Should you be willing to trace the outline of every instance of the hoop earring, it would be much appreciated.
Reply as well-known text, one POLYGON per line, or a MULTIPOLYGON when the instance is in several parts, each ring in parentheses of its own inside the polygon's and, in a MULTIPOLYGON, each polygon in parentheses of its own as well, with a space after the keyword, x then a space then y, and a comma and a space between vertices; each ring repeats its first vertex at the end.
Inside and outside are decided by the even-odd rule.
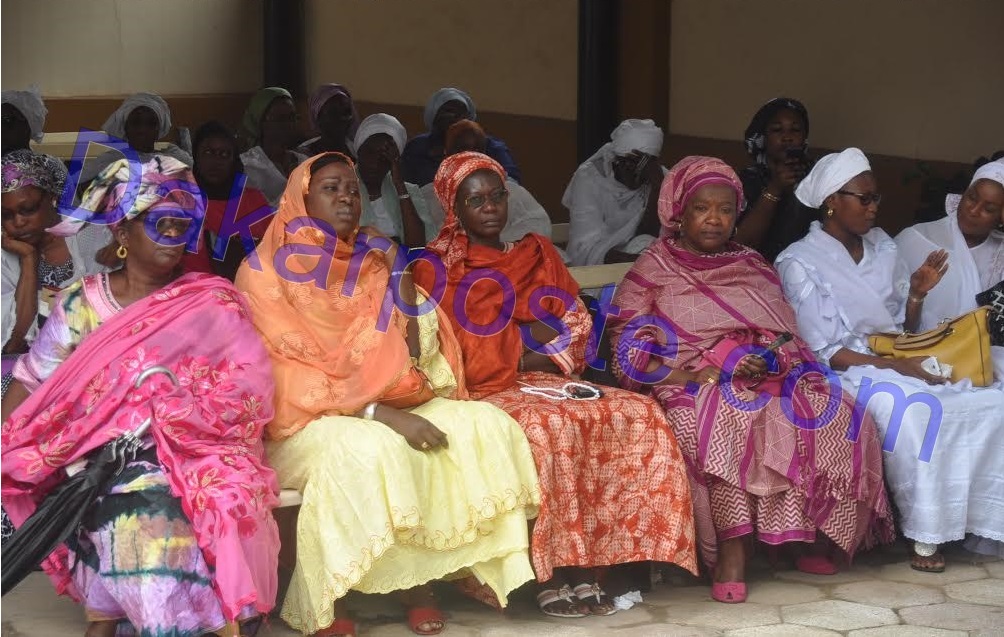
POLYGON ((116 252, 116 256, 121 260, 125 260, 128 254, 128 250, 125 246, 120 244, 116 252))
POLYGON ((736 237, 737 233, 737 226, 734 226, 732 231, 730 235, 730 239, 734 239, 736 237))
POLYGON ((826 214, 825 212, 826 217, 832 217, 834 213, 835 212, 831 209, 827 209, 826 214))

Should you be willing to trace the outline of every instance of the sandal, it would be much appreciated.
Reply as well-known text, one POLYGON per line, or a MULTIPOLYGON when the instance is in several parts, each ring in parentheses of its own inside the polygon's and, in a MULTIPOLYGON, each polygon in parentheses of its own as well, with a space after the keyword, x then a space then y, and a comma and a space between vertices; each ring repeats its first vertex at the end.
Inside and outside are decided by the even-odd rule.
POLYGON ((586 604, 591 614, 599 616, 607 616, 615 614, 618 610, 612 600, 602 589, 598 583, 588 584, 584 583, 574 587, 573 591, 577 598, 586 604))
POLYGON ((438 608, 426 606, 424 607, 417 606, 407 609, 407 619, 409 627, 415 634, 422 635, 436 635, 442 632, 446 627, 446 617, 438 608), (438 624, 438 627, 429 629, 421 629, 422 624, 438 624))
POLYGON ((582 612, 581 608, 576 602, 571 589, 567 584, 559 589, 546 589, 537 594, 537 602, 540 609, 544 614, 553 617, 565 619, 570 618, 581 618, 586 617, 589 613, 582 612), (556 610, 555 605, 560 606, 561 610, 556 610))
POLYGON ((312 637, 333 637, 337 636, 354 637, 357 635, 355 622, 349 619, 341 618, 335 620, 332 624, 314 633, 312 637))
POLYGON ((797 570, 806 573, 818 575, 832 575, 838 572, 837 566, 827 557, 820 555, 806 555, 796 559, 795 565, 797 570))
POLYGON ((712 585, 711 595, 713 599, 719 602, 732 604, 745 602, 747 598, 747 588, 745 582, 714 582, 712 585))
POLYGON ((930 573, 941 573, 945 571, 945 559, 943 554, 938 551, 937 545, 915 543, 910 565, 913 570, 930 573))

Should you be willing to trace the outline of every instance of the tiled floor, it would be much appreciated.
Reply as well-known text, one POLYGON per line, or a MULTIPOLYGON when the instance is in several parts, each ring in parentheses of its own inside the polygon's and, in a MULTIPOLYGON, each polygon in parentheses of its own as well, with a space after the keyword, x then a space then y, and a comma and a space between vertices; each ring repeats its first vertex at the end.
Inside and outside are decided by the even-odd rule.
MULTIPOLYGON (((748 603, 728 606, 710 600, 708 587, 676 573, 667 574, 668 583, 657 583, 641 605, 609 617, 559 621, 542 616, 533 606, 533 590, 519 590, 505 616, 444 591, 443 606, 450 614, 448 637, 587 637, 591 636, 658 637, 684 636, 761 637, 977 637, 1004 637, 1004 562, 973 556, 959 550, 950 552, 945 574, 923 574, 910 570, 902 545, 860 555, 852 567, 834 576, 814 576, 792 571, 774 571, 759 559, 750 566, 748 603)), ((85 628, 79 609, 70 601, 55 597, 45 578, 36 573, 2 601, 2 637, 47 637, 83 635, 85 628)), ((403 625, 403 614, 393 598, 378 596, 354 596, 349 600, 360 621, 361 635, 371 637, 404 637, 413 634, 403 625)), ((276 618, 261 637, 291 637, 297 634, 276 618)))

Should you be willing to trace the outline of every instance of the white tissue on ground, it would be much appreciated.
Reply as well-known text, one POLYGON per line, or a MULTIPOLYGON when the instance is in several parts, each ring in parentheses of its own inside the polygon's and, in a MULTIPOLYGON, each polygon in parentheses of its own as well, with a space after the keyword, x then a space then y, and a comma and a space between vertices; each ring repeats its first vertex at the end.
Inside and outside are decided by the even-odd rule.
POLYGON ((627 610, 631 608, 636 604, 643 603, 641 592, 636 590, 628 592, 623 595, 615 597, 613 600, 615 607, 619 610, 627 610))

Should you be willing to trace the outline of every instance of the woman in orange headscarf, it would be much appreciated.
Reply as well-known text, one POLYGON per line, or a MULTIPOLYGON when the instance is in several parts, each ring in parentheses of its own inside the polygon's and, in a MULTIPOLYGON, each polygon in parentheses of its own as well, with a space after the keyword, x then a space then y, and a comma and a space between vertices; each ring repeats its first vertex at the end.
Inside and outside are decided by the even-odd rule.
POLYGON ((338 152, 316 156, 293 171, 275 218, 258 249, 240 268, 235 284, 247 295, 255 324, 270 352, 275 376, 276 416, 269 428, 268 457, 283 487, 297 489, 303 496, 297 527, 297 562, 281 617, 307 635, 355 635, 355 627, 335 605, 348 591, 383 592, 408 589, 409 625, 417 634, 437 634, 446 624, 422 585, 434 579, 471 573, 491 587, 503 604, 509 592, 533 576, 527 557, 527 519, 536 515, 537 484, 529 448, 520 428, 503 411, 484 403, 449 399, 466 397, 456 342, 449 330, 439 330, 436 312, 409 319, 397 306, 422 300, 408 276, 392 270, 397 247, 382 237, 369 237, 372 244, 383 242, 385 253, 369 248, 359 230, 359 184, 350 159, 338 152))
POLYGON ((676 563, 692 571, 696 571, 695 542, 690 496, 683 459, 660 407, 649 398, 610 387, 593 400, 570 400, 560 389, 585 367, 585 352, 592 322, 578 297, 579 288, 553 246, 545 237, 531 233, 515 244, 499 240, 508 215, 505 172, 499 164, 481 153, 463 152, 444 159, 434 185, 447 217, 440 236, 427 247, 433 254, 416 266, 417 282, 435 295, 436 283, 446 288, 440 304, 450 316, 463 353, 468 390, 475 396, 501 407, 519 422, 530 441, 541 482, 541 510, 532 535, 532 559, 541 590, 537 601, 543 613, 564 618, 616 612, 611 600, 599 586, 592 568, 648 560, 676 563), (436 275, 439 260, 446 269, 436 275))

